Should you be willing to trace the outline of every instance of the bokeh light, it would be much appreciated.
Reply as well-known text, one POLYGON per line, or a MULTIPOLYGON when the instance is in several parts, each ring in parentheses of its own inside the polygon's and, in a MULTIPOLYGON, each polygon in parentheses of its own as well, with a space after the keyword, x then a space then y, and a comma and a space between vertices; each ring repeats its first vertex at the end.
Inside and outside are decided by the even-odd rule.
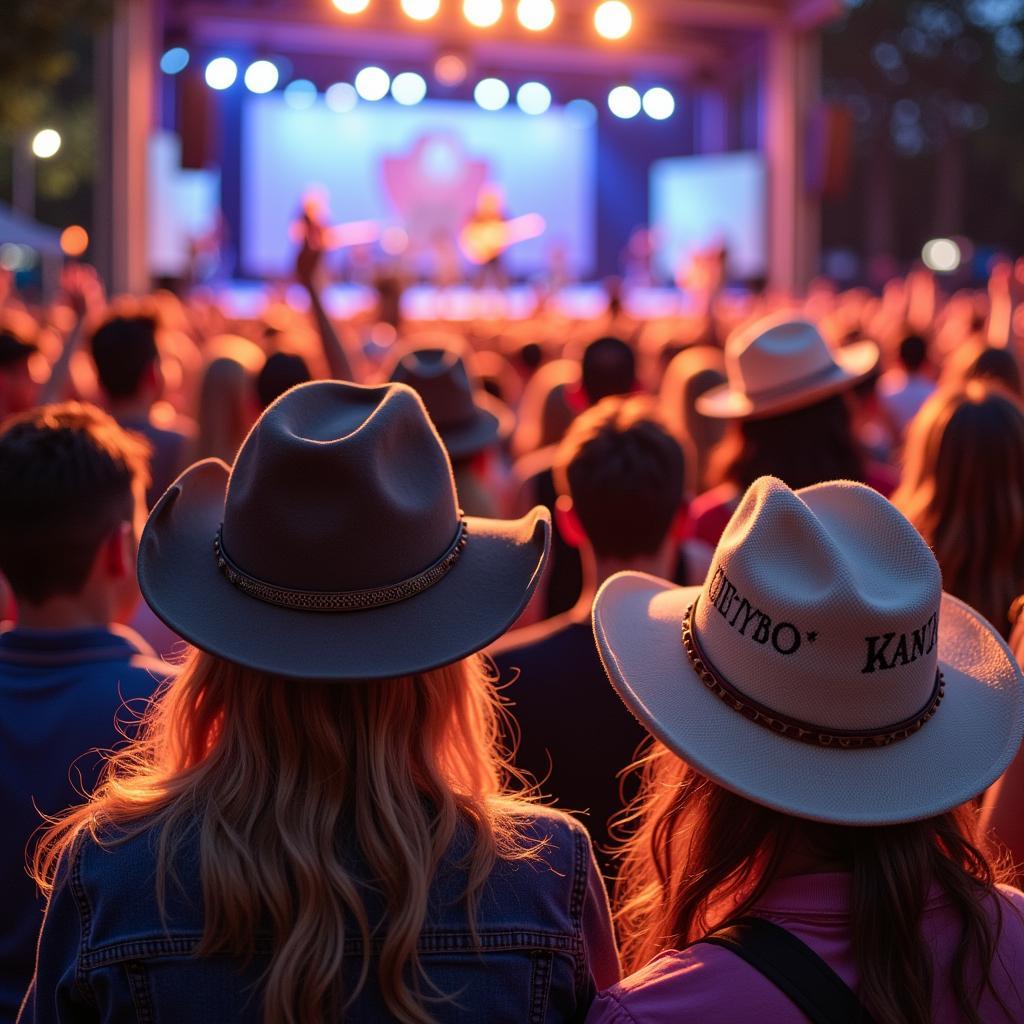
POLYGON ((622 119, 631 119, 638 115, 642 107, 642 100, 637 90, 630 86, 621 85, 612 89, 608 96, 608 107, 613 115, 622 119))
POLYGON ((673 96, 667 89, 660 87, 654 87, 645 92, 642 99, 642 106, 645 113, 654 120, 664 120, 670 118, 675 110, 675 100, 673 96))
POLYGON ((361 13, 366 10, 369 4, 369 0, 332 0, 334 7, 340 12, 344 14, 353 15, 361 13))
POLYGON ((595 105, 588 100, 581 98, 577 98, 569 101, 565 106, 565 111, 581 123, 586 124, 594 124, 597 119, 597 109, 595 105))
POLYGON ((388 255, 395 256, 401 255, 408 247, 409 240, 407 232, 403 228, 396 226, 391 226, 386 228, 381 232, 380 245, 383 252, 388 255))
POLYGON ((355 78, 355 88, 360 98, 369 101, 378 101, 387 95, 390 88, 390 76, 382 68, 375 66, 368 66, 359 71, 355 78))
POLYGON ((408 106, 416 105, 424 99, 427 91, 427 83, 421 75, 413 72, 404 72, 395 76, 391 84, 391 94, 394 100, 401 105, 408 106))
POLYGON ((174 75, 179 73, 185 69, 189 63, 190 57, 189 51, 182 47, 172 47, 165 51, 161 57, 159 65, 162 72, 169 75, 174 75))
POLYGON ((494 111, 500 110, 508 104, 510 97, 510 91, 508 85, 500 79, 491 77, 480 80, 474 89, 474 100, 483 110, 494 111))
POLYGON ((925 243, 922 250, 922 260, 927 268, 937 273, 949 273, 958 269, 961 262, 961 251, 957 242, 949 238, 935 238, 925 243))
POLYGON ((81 225, 70 225, 61 232, 59 241, 62 252, 70 258, 77 258, 82 256, 87 250, 89 243, 89 236, 86 230, 81 225))
POLYGON ((277 86, 280 76, 278 69, 274 63, 268 60, 256 60, 247 67, 244 76, 244 83, 247 89, 256 94, 262 94, 269 93, 277 86))
POLYGON ((463 0, 463 13, 467 21, 474 26, 481 28, 491 27, 499 21, 503 12, 503 5, 502 0, 463 0))
POLYGON ((208 86, 216 90, 226 90, 235 83, 238 75, 238 67, 234 60, 225 56, 213 58, 206 66, 204 77, 208 86))
POLYGON ((455 87, 462 83, 467 75, 467 67, 465 59, 457 53, 446 53, 439 56, 434 65, 434 75, 440 84, 447 87, 455 87))
POLYGON ((325 102, 328 108, 337 113, 347 113, 354 109, 358 102, 358 95, 354 86, 346 82, 337 82, 328 87, 325 93, 325 102))
POLYGON ((555 15, 555 9, 553 0, 519 0, 517 7, 517 17, 521 25, 525 28, 532 31, 541 31, 548 28, 553 22, 555 15))
POLYGON ((312 81, 305 79, 295 79, 284 88, 284 99, 286 104, 294 110, 303 110, 311 108, 315 103, 317 96, 317 88, 312 81))
POLYGON ((632 26, 632 14, 630 8, 621 0, 606 0, 597 7, 594 16, 594 26, 599 35, 610 40, 617 40, 627 36, 632 26))
POLYGON ((440 7, 440 0, 401 0, 401 5, 402 9, 406 15, 414 20, 421 21, 426 21, 431 19, 437 14, 440 7))
POLYGON ((546 112, 550 107, 552 100, 551 92, 544 84, 534 81, 524 83, 517 91, 516 101, 520 110, 527 114, 534 115, 540 115, 546 112))
POLYGON ((61 147, 62 139, 59 132, 51 128, 45 128, 36 133, 31 142, 32 153, 38 158, 47 159, 55 155, 61 147))

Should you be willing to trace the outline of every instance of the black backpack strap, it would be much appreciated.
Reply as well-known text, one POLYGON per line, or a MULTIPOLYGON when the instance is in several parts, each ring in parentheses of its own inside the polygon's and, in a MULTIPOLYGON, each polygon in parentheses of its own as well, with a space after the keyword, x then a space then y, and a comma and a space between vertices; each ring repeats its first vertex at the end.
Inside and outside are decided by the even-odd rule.
POLYGON ((781 991, 815 1024, 874 1024, 874 1020, 853 992, 822 958, 789 931, 764 919, 748 916, 710 934, 701 940, 727 949, 748 963, 781 991))

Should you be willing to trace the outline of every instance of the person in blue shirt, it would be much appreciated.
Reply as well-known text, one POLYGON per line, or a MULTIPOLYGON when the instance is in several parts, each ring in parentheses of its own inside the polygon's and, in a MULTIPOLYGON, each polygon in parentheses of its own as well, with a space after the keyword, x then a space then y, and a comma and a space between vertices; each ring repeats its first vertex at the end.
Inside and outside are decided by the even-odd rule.
POLYGON ((114 622, 127 617, 138 598, 135 563, 147 478, 145 442, 123 431, 108 415, 86 404, 70 403, 40 407, 7 420, 0 431, 0 568, 15 599, 18 625, 0 628, 0 819, 5 824, 0 849, 0 889, 4 896, 0 922, 0 1021, 13 1021, 31 979, 43 904, 26 869, 26 848, 45 815, 55 815, 76 802, 95 785, 101 761, 98 751, 122 744, 143 705, 169 670, 136 634, 114 622))

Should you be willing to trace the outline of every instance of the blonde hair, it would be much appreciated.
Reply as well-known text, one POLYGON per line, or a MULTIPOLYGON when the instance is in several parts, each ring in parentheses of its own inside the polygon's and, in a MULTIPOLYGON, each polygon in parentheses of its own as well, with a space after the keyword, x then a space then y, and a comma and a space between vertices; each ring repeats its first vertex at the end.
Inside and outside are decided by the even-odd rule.
POLYGON ((1024 588, 1024 407, 1009 393, 975 380, 960 389, 938 392, 925 403, 909 427, 904 449, 902 481, 892 499, 931 546, 942 571, 944 588, 985 615, 1005 636, 1009 630, 1008 611, 1013 600, 1024 588))
POLYGON ((368 682, 324 683, 281 679, 194 651, 176 681, 148 708, 138 740, 111 758, 91 800, 50 825, 34 853, 34 874, 44 893, 52 890, 59 863, 83 835, 108 845, 158 825, 157 898, 161 909, 176 855, 188 832, 198 831, 205 919, 200 954, 253 955, 257 925, 267 920, 274 931, 273 951, 264 979, 264 1021, 308 1024, 338 1017, 364 989, 371 971, 371 922, 357 880, 338 856, 339 836, 353 834, 355 850, 384 896, 386 924, 376 957, 376 981, 389 1012, 397 1021, 424 1024, 432 1019, 423 1004, 448 997, 431 984, 418 959, 417 940, 424 925, 432 879, 461 825, 470 826, 465 902, 471 931, 477 898, 497 858, 533 859, 541 845, 524 837, 528 799, 509 795, 514 772, 498 745, 504 711, 481 656, 410 677, 368 682), (350 921, 362 938, 364 952, 358 979, 351 991, 341 992, 340 979, 350 921))

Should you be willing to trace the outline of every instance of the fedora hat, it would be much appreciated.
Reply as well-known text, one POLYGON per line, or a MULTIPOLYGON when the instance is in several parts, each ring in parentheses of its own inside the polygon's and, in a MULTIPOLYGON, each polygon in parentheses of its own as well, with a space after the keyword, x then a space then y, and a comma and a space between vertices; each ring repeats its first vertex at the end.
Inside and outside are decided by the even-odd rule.
POLYGON ((452 459, 457 460, 473 455, 508 437, 514 426, 514 417, 510 409, 481 388, 475 386, 468 369, 468 353, 460 343, 445 339, 431 342, 414 342, 400 351, 390 376, 391 381, 409 385, 420 395, 452 459))
POLYGON ((232 468, 213 458, 186 469, 154 507, 141 538, 138 565, 140 587, 152 610, 178 634, 205 651, 265 672, 307 679, 344 680, 402 676, 451 663, 488 645, 516 620, 536 586, 549 543, 549 514, 540 507, 518 521, 479 519, 460 514, 449 459, 417 393, 402 384, 367 387, 332 381, 303 384, 285 393, 264 412, 243 443, 232 468))
POLYGON ((815 326, 807 321, 782 318, 777 315, 759 321, 732 334, 724 345, 727 383, 708 391, 696 401, 697 412, 707 417, 743 419, 773 415, 806 407, 851 387, 869 375, 878 364, 879 350, 875 342, 864 340, 848 345, 833 353, 815 326))
POLYGON ((974 610, 942 591, 940 571, 930 549, 900 512, 872 489, 850 482, 826 483, 794 492, 776 478, 763 477, 750 486, 724 532, 703 587, 680 588, 645 574, 626 572, 609 578, 596 596, 592 619, 600 655, 615 689, 644 726, 696 770, 752 801, 805 819, 856 825, 892 823, 930 817, 960 804, 984 790, 1007 767, 1020 745, 1024 724, 1020 671, 997 631, 974 610))

